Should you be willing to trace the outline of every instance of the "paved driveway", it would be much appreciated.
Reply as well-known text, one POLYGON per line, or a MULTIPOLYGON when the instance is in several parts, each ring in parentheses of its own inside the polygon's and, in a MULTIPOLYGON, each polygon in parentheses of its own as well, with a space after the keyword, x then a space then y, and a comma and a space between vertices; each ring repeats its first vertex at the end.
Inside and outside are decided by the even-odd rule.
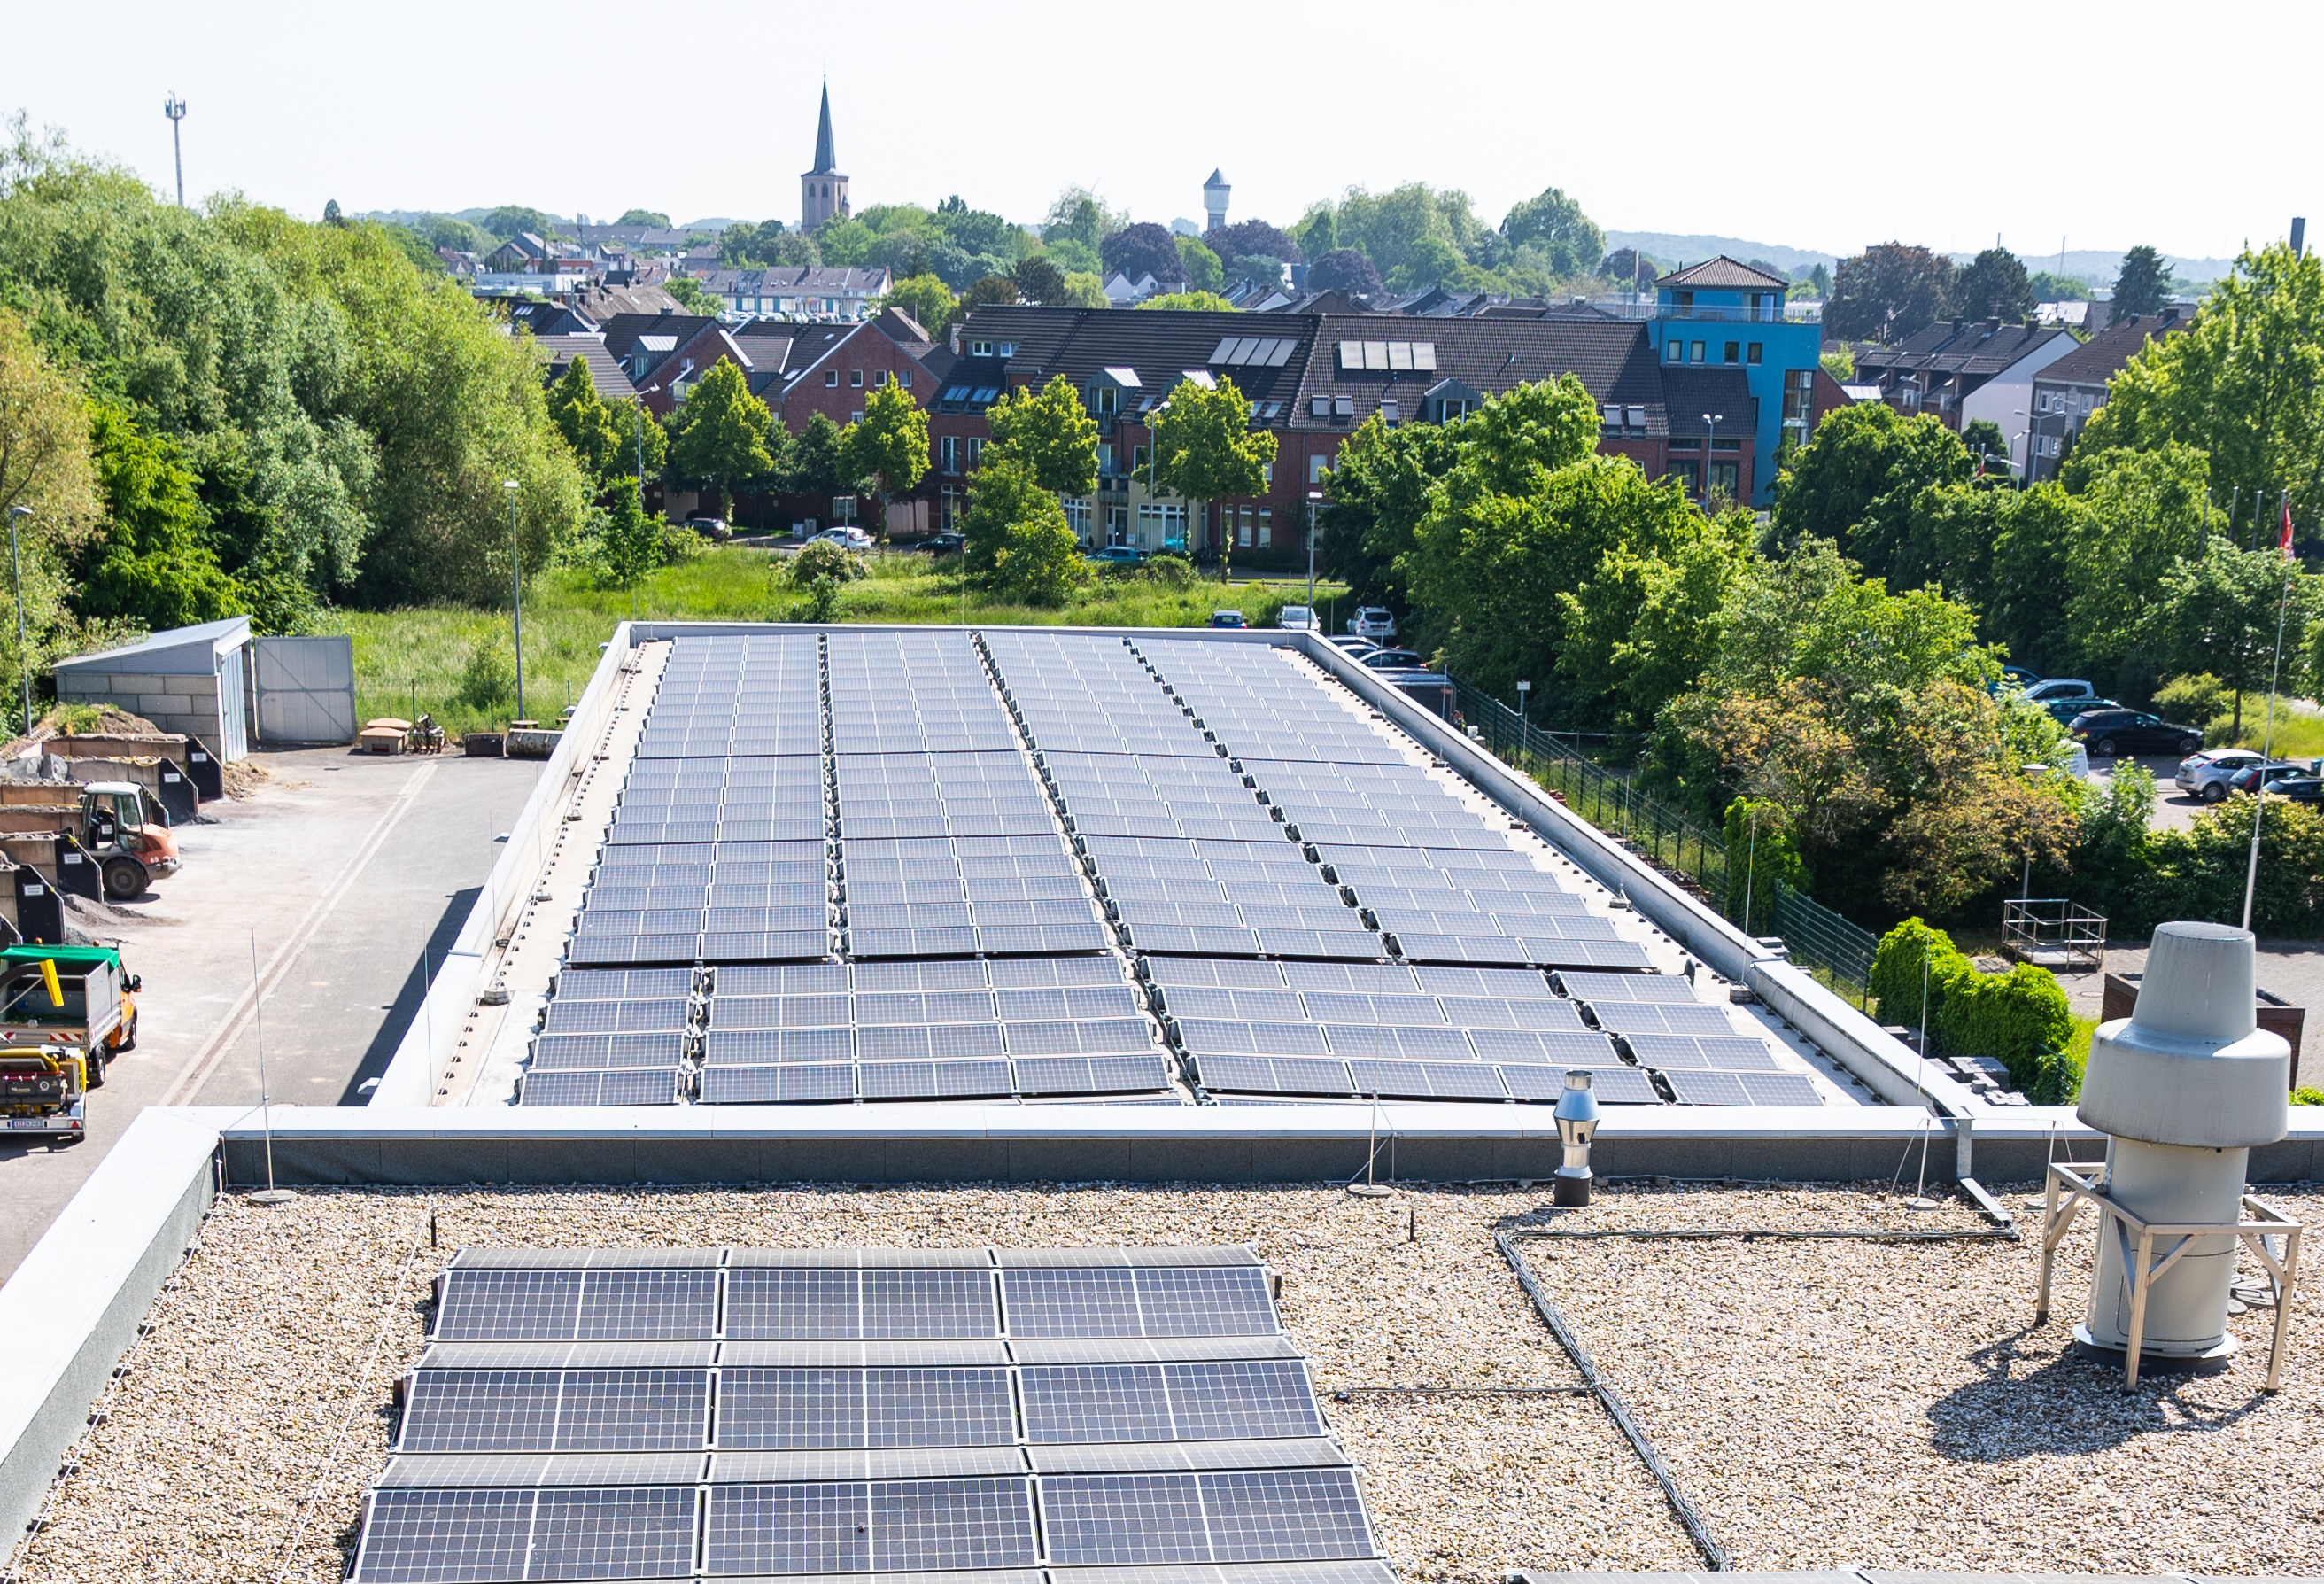
POLYGON ((209 804, 203 821, 178 830, 187 866, 94 933, 120 939, 129 968, 142 977, 140 1049, 113 1064, 108 1083, 89 1098, 88 1139, 68 1147, 0 1139, 0 1277, 6 1276, 145 1105, 257 1105, 261 1034, 272 1098, 299 1105, 361 1104, 361 1083, 383 1070, 419 1003, 422 962, 449 944, 500 848, 494 843, 530 793, 540 764, 495 759, 371 757, 336 748, 259 754, 272 775, 253 798, 209 804), (253 1016, 253 942, 261 989, 253 1016))

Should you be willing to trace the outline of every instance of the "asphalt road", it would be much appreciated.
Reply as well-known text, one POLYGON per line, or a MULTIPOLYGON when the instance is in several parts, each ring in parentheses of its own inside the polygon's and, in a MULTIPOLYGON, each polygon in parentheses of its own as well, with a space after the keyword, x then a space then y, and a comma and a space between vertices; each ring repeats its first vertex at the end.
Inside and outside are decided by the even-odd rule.
POLYGON ((268 1090, 277 1102, 305 1105, 362 1104, 361 1084, 383 1070, 420 1003, 423 962, 449 945, 500 848, 495 842, 530 794, 540 764, 491 759, 373 757, 335 748, 257 754, 271 775, 254 797, 207 805, 203 821, 178 830, 185 868, 88 931, 122 943, 127 967, 143 977, 139 1050, 114 1062, 107 1085, 89 1098, 88 1139, 74 1146, 0 1138, 0 1275, 5 1279, 145 1105, 258 1105, 262 1034, 268 1090), (252 1003, 254 940, 262 994, 252 1003))

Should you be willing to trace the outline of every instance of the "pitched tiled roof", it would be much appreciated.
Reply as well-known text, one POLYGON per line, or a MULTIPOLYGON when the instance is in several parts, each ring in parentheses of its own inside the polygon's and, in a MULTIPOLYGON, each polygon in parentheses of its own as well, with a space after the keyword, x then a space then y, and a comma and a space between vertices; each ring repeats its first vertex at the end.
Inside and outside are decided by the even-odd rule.
POLYGON ((2173 309, 2156 314, 2128 316, 2043 370, 2037 378, 2046 384, 2105 384, 2154 337, 2187 329, 2191 322, 2191 316, 2173 309))
POLYGON ((1043 384, 1061 374, 1076 386, 1086 386, 1107 370, 1128 370, 1138 381, 1122 416, 1132 418, 1144 403, 1157 402, 1189 371, 1231 380, 1260 409, 1276 403, 1277 416, 1295 394, 1316 318, 1287 314, 1134 310, 1066 310, 1004 306, 974 310, 960 329, 960 345, 970 354, 979 343, 1016 346, 1007 363, 1010 383, 1043 384), (1286 343, 1280 357, 1214 361, 1214 355, 1241 340, 1286 343))
POLYGON ((1868 348, 1857 354, 1859 368, 1870 367, 1895 374, 1995 375, 2061 338, 2072 338, 2063 328, 1987 320, 1976 321, 1940 321, 1895 347, 1868 348))
POLYGON ((1723 289, 1755 291, 1784 290, 1790 282, 1721 255, 1658 278, 1657 288, 1723 289))
POLYGON ((626 402, 635 398, 635 388, 618 358, 607 350, 602 338, 595 335, 576 334, 538 337, 537 343, 548 356, 547 378, 552 383, 563 375, 576 357, 587 364, 597 396, 607 402, 626 402))
POLYGON ((739 290, 753 293, 787 292, 850 295, 873 295, 888 291, 891 273, 884 268, 862 268, 852 266, 782 266, 763 268, 715 270, 703 279, 712 292, 725 295, 739 290))
POLYGON ((1705 414, 1718 415, 1717 432, 1738 438, 1748 438, 1757 431, 1757 400, 1750 395, 1745 372, 1738 366, 1665 367, 1662 373, 1663 395, 1668 412, 1668 432, 1674 437, 1697 438, 1706 434, 1705 414))
POLYGON ((1595 402, 1646 407, 1649 435, 1667 433, 1663 382, 1643 325, 1608 320, 1514 320, 1499 318, 1433 320, 1390 328, 1380 317, 1319 316, 1317 338, 1296 396, 1291 427, 1301 429, 1344 429, 1361 421, 1386 402, 1396 402, 1400 421, 1419 418, 1421 398, 1430 386, 1448 377, 1484 395, 1498 395, 1521 384, 1577 374, 1595 402), (1433 368, 1350 368, 1342 343, 1384 343, 1392 356, 1398 341, 1410 345, 1409 363, 1433 363, 1433 368), (1313 406, 1316 396, 1350 398, 1351 414, 1317 418, 1313 406))
POLYGON ((645 337, 656 338, 642 348, 653 357, 667 356, 678 346, 717 321, 710 317, 675 312, 664 314, 650 313, 619 313, 604 321, 604 344, 611 356, 626 360, 639 350, 645 337), (667 346, 659 343, 664 337, 669 338, 667 346))

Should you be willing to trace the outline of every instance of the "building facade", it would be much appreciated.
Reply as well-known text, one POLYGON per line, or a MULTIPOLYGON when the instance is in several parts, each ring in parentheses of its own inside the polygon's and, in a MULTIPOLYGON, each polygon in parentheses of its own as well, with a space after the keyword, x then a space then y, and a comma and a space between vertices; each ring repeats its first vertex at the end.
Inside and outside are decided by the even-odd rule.
POLYGON ((1883 402, 1909 415, 1932 415, 1957 432, 1978 421, 1995 422, 2008 439, 2010 468, 2020 472, 2024 467, 2034 380, 2043 370, 2073 352, 2080 344, 2063 326, 2043 324, 2030 314, 2019 322, 1998 320, 1939 321, 1894 346, 1867 345, 1854 349, 1858 381, 1878 386, 1883 402))
POLYGON ((1772 458, 1784 438, 1804 444, 1819 417, 1820 327, 1787 317, 1788 281, 1722 255, 1659 277, 1646 329, 1674 399, 1669 416, 1673 434, 1702 438, 1707 448, 1698 455, 1713 490, 1724 487, 1733 499, 1758 509, 1768 505, 1774 469, 1748 469, 1742 453, 1729 454, 1726 437, 1748 438, 1752 458, 1772 458), (1739 379, 1744 396, 1722 404, 1719 394, 1739 379), (1721 371, 1731 378, 1709 384, 1692 377, 1721 371))
POLYGON ((2089 417, 2106 403, 2111 382, 2126 364, 2154 338, 2187 329, 2193 314, 2174 306, 2156 314, 2128 316, 2045 367, 2031 380, 2032 479, 2036 482, 2054 478, 2089 417))

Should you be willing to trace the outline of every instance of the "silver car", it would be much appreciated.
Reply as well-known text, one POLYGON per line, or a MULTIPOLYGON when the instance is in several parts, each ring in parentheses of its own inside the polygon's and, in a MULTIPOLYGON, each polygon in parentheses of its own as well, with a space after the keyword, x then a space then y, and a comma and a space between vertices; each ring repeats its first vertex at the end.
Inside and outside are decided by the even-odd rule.
POLYGON ((2200 752, 2181 760, 2174 773, 2173 783, 2181 791, 2210 803, 2221 802, 2232 792, 2231 777, 2237 773, 2261 762, 2263 755, 2250 749, 2224 748, 2200 752))

